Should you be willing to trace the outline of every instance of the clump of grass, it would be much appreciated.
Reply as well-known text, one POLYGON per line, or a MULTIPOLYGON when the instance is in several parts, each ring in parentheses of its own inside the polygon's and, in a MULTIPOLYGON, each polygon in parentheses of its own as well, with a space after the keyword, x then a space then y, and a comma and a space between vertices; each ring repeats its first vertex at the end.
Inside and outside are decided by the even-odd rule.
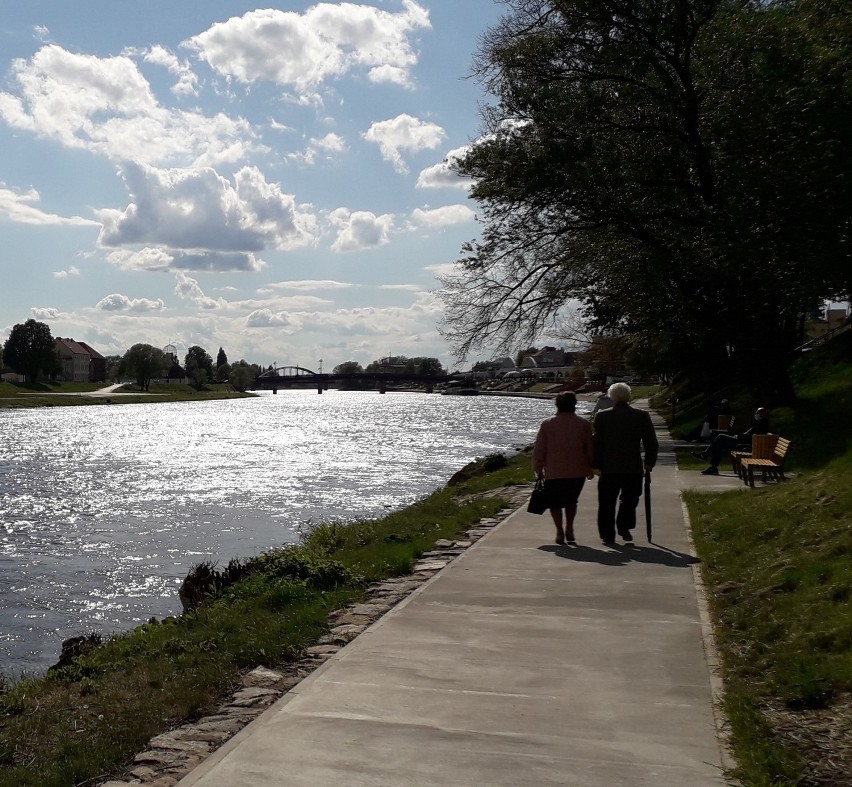
POLYGON ((483 517, 493 515, 506 503, 499 498, 476 496, 487 489, 530 480, 529 456, 523 454, 506 461, 505 466, 489 474, 483 467, 466 485, 439 490, 403 510, 381 518, 348 525, 333 522, 306 528, 299 542, 221 570, 209 564, 197 573, 208 578, 200 604, 191 612, 159 622, 154 619, 132 631, 109 638, 72 663, 46 675, 12 684, 0 679, 0 787, 70 787, 99 776, 118 773, 154 734, 210 712, 237 683, 240 671, 260 665, 273 667, 294 659, 327 629, 327 613, 363 596, 366 582, 408 572, 419 555, 432 547, 438 538, 453 538, 483 517))
POLYGON ((792 370, 799 400, 797 406, 772 412, 773 429, 793 438, 796 478, 784 484, 751 491, 709 495, 688 492, 685 496, 717 626, 716 632, 723 658, 726 684, 725 706, 731 725, 734 749, 740 767, 735 775, 746 785, 801 784, 814 763, 826 761, 826 753, 783 734, 775 725, 779 714, 802 726, 819 709, 847 707, 846 699, 852 692, 852 486, 848 481, 852 464, 852 335, 802 359, 792 370))

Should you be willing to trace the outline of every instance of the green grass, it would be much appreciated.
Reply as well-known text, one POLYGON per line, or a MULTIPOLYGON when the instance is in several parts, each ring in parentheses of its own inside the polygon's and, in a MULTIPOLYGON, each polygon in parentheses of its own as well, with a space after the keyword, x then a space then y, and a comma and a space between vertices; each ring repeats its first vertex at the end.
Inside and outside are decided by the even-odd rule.
POLYGON ((484 468, 501 462, 478 461, 476 475, 457 487, 441 489, 405 509, 381 518, 348 525, 325 523, 310 529, 298 545, 276 549, 247 562, 248 573, 241 581, 219 590, 194 613, 147 624, 108 640, 69 667, 14 684, 0 679, 0 787, 70 787, 101 775, 118 774, 155 734, 210 712, 237 683, 240 671, 260 665, 273 667, 292 660, 327 629, 327 613, 364 596, 366 582, 409 572, 415 560, 439 538, 452 538, 482 518, 493 515, 506 504, 500 498, 476 494, 508 483, 527 483, 532 477, 528 453, 522 453, 492 473, 484 468))
POLYGON ((631 387, 632 399, 649 399, 659 394, 661 390, 661 386, 657 385, 648 385, 646 386, 641 386, 631 387))
POLYGON ((135 385, 127 385, 120 389, 118 393, 131 393, 133 397, 125 396, 91 397, 79 396, 58 396, 54 394, 69 394, 86 393, 106 387, 106 383, 83 383, 63 382, 61 383, 34 383, 20 384, 0 383, 0 409, 68 406, 111 405, 147 402, 180 401, 202 401, 220 399, 243 398, 254 394, 236 392, 228 385, 218 385, 212 384, 197 391, 189 385, 181 384, 152 384, 149 392, 143 392, 135 385))
MULTIPOLYGON (((685 497, 716 623, 717 639, 723 659, 726 687, 725 707, 730 723, 735 755, 739 764, 736 776, 747 786, 806 784, 815 765, 831 769, 831 752, 817 749, 807 736, 790 737, 776 725, 779 717, 804 730, 819 709, 848 716, 848 701, 852 688, 852 483, 852 336, 847 336, 800 360, 792 369, 799 401, 795 407, 771 413, 772 429, 794 440, 790 457, 796 477, 788 482, 743 494, 739 491, 722 494, 687 493, 685 497)), ((838 726, 849 730, 852 719, 844 718, 838 726)), ((839 740, 836 745, 848 747, 849 741, 839 740)))

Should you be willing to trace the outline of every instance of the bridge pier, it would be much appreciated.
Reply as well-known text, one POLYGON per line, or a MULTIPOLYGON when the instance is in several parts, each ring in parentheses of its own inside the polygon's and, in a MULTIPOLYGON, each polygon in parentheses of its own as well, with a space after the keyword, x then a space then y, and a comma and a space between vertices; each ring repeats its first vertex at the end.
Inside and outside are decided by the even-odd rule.
POLYGON ((318 386, 317 391, 318 394, 323 394, 323 386, 321 382, 318 386))
POLYGON ((272 391, 274 395, 277 394, 277 387, 273 387, 272 391))
POLYGON ((382 394, 386 394, 387 388, 386 383, 383 379, 380 383, 379 389, 379 393, 382 394))

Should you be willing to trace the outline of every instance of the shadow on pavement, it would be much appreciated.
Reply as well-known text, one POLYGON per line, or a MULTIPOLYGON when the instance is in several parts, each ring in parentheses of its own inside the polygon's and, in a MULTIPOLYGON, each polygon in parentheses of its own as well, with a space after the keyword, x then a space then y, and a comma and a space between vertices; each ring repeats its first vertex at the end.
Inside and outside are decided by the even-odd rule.
POLYGON ((538 547, 539 550, 552 553, 559 557, 577 562, 594 563, 609 566, 623 566, 633 562, 660 565, 675 568, 687 568, 700 562, 698 558, 656 545, 646 546, 618 546, 610 548, 597 548, 581 545, 561 545, 550 544, 538 547))

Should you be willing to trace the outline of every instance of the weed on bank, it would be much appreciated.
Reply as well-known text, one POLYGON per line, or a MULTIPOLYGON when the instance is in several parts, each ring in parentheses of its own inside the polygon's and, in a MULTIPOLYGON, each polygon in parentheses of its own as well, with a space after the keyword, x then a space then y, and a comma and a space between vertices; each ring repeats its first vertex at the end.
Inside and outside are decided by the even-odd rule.
POLYGON ((772 430, 793 440, 791 481, 758 489, 717 494, 685 494, 716 625, 716 634, 724 665, 726 711, 738 768, 735 774, 745 786, 850 784, 852 766, 852 543, 852 333, 801 359, 791 370, 798 397, 796 406, 771 412, 772 430))
POLYGON ((111 637, 68 666, 50 671, 45 677, 0 685, 0 786, 5 787, 67 787, 121 772, 154 735, 208 714, 237 686, 241 672, 260 665, 272 667, 294 660, 326 631, 328 613, 364 596, 367 582, 408 573, 419 555, 432 547, 438 538, 454 538, 481 519, 495 515, 506 501, 480 493, 502 486, 531 480, 529 454, 521 454, 490 473, 484 467, 503 465, 503 461, 480 461, 461 485, 440 490, 405 509, 382 518, 348 525, 328 523, 309 528, 299 544, 274 550, 242 564, 238 581, 215 585, 196 611, 160 621, 154 620, 127 633, 111 637))

